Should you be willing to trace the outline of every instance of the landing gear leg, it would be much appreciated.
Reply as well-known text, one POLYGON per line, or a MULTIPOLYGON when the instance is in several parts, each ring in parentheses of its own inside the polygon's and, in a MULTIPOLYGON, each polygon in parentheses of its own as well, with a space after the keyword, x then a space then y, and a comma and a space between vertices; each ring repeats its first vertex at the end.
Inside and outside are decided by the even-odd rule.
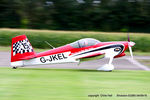
POLYGON ((113 57, 110 57, 109 62, 110 63, 106 64, 96 70, 103 71, 110 71, 114 70, 114 67, 112 63, 113 59, 113 57))
POLYGON ((12 69, 17 69, 17 67, 12 67, 12 69))

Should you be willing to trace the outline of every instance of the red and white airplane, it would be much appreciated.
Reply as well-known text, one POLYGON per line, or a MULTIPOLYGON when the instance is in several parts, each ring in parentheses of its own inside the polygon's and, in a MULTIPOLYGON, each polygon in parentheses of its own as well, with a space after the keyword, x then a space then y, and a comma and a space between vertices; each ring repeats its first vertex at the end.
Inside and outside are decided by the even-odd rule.
POLYGON ((15 69, 18 67, 28 66, 31 65, 48 64, 65 63, 80 62, 80 59, 85 58, 93 57, 101 55, 104 55, 105 57, 110 59, 108 64, 106 64, 97 69, 98 70, 107 71, 111 71, 115 68, 114 67, 112 64, 113 58, 115 58, 125 56, 125 49, 126 51, 128 47, 129 48, 131 55, 132 59, 133 58, 132 49, 130 48, 136 44, 134 42, 130 42, 129 35, 128 36, 128 41, 110 42, 101 42, 98 40, 91 38, 87 38, 81 39, 72 43, 56 48, 43 52, 39 53, 35 53, 30 43, 25 35, 22 35, 12 38, 11 57, 11 66, 15 69))

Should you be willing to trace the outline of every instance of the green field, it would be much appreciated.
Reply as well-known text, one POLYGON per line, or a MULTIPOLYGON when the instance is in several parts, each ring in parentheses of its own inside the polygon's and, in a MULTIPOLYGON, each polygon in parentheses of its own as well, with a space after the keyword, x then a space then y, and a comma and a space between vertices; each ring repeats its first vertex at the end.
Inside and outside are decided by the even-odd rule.
MULTIPOLYGON (((40 30, 22 29, 11 29, 1 28, 0 31, 0 45, 3 46, 10 46, 11 44, 11 38, 19 35, 26 34, 29 40, 34 48, 49 48, 49 46, 43 41, 46 41, 50 43, 51 44, 56 47, 64 45, 75 41, 79 39, 86 38, 94 38, 99 40, 103 42, 110 41, 127 41, 127 33, 111 32, 100 32, 82 31, 63 31, 45 30, 40 30)), ((139 51, 146 52, 150 52, 150 34, 140 33, 130 33, 131 40, 135 42, 136 44, 133 48, 133 50, 139 52, 139 51)))
POLYGON ((73 69, 75 70, 65 69, 47 69, 21 68, 17 69, 5 68, 0 68, 0 100, 150 100, 150 72, 148 71, 124 71, 116 70, 112 72, 100 72, 92 70, 81 70, 73 69), (115 96, 118 94, 126 95, 129 94, 145 94, 148 96, 146 97, 119 97, 115 96), (88 95, 98 95, 105 95, 112 94, 112 97, 88 97, 88 95))

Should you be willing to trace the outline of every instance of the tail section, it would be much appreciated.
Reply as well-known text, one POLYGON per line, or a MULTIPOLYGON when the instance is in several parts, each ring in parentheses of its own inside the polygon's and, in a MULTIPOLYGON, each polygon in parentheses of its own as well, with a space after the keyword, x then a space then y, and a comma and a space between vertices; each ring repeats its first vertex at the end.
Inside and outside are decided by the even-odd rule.
POLYGON ((35 57, 36 54, 33 49, 30 43, 25 35, 22 35, 12 38, 11 54, 11 65, 14 66, 24 66, 21 64, 21 60, 27 60, 35 57))

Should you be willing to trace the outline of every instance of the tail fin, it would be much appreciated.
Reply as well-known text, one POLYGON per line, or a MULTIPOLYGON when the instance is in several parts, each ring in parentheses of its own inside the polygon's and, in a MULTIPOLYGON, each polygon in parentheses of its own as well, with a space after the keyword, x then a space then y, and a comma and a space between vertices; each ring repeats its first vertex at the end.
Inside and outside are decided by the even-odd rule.
POLYGON ((30 59, 35 57, 36 54, 33 49, 31 45, 26 36, 27 35, 22 35, 12 38, 11 54, 11 62, 14 62, 24 60, 30 59))

